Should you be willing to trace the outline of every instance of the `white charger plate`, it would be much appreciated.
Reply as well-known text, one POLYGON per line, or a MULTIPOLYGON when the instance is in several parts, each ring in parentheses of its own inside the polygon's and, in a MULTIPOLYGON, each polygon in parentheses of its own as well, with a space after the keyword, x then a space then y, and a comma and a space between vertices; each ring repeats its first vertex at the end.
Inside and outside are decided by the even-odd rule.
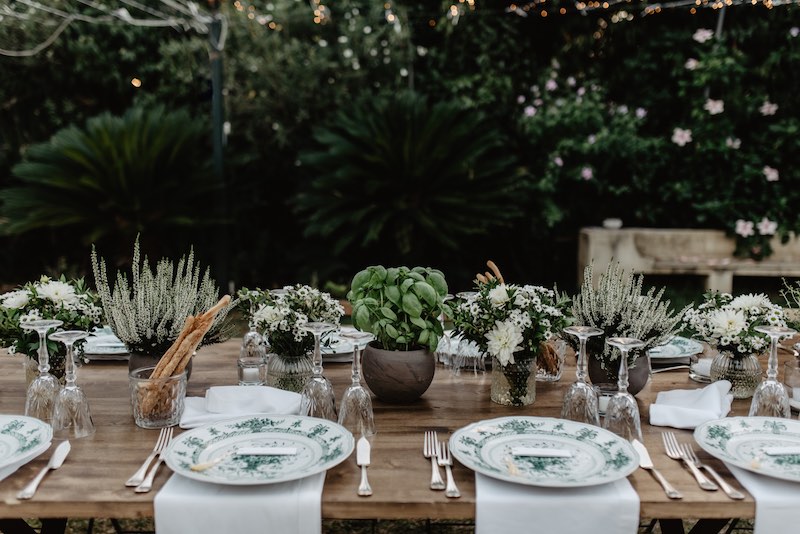
POLYGON ((505 481, 527 485, 549 487, 580 487, 602 484, 626 477, 638 468, 638 456, 630 443, 617 435, 596 426, 561 419, 525 416, 505 417, 473 423, 454 432, 450 439, 450 447, 454 457, 465 466, 479 473, 505 481), (513 456, 510 451, 516 447, 527 447, 565 450, 571 452, 571 457, 547 457, 513 456))
POLYGON ((354 447, 353 435, 342 426, 328 420, 296 415, 280 416, 247 416, 210 424, 187 431, 173 439, 164 455, 166 464, 176 473, 185 477, 205 482, 229 485, 254 485, 278 483, 303 478, 326 470, 344 461, 351 453, 354 447), (209 462, 233 449, 238 449, 243 447, 292 447, 297 449, 297 454, 278 456, 240 456, 232 455, 211 468, 197 472, 191 470, 192 465, 209 462))
POLYGON ((766 447, 800 447, 800 421, 782 418, 766 417, 730 417, 703 423, 694 430, 694 439, 702 449, 718 459, 752 472, 771 477, 800 483, 800 455, 769 456, 762 451, 766 447))
POLYGON ((703 352, 704 348, 702 344, 695 340, 679 336, 675 336, 665 344, 653 348, 648 351, 651 360, 655 363, 664 363, 684 361, 688 364, 688 358, 696 354, 703 352))

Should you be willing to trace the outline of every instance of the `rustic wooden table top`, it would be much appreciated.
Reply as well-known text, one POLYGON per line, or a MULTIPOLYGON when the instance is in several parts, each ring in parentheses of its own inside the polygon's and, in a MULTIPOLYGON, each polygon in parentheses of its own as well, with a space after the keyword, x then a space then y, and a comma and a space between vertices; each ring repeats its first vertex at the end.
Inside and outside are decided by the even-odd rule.
MULTIPOLYGON (((443 440, 454 430, 479 420, 512 415, 559 416, 564 390, 574 381, 574 365, 568 366, 559 383, 538 383, 536 403, 526 408, 510 408, 489 401, 490 374, 475 375, 468 371, 454 379, 448 369, 438 366, 433 384, 419 401, 406 405, 392 405, 374 400, 376 427, 369 478, 375 494, 366 498, 355 495, 360 475, 353 456, 328 472, 322 499, 322 517, 332 519, 378 518, 387 519, 457 519, 475 517, 475 489, 473 473, 456 462, 453 472, 463 496, 459 499, 446 499, 444 492, 429 490, 430 464, 422 455, 423 430, 435 429, 443 440)), ((14 495, 45 465, 53 448, 0 483, 0 518, 23 517, 152 517, 154 495, 172 473, 163 465, 151 493, 137 495, 123 483, 139 466, 154 445, 159 431, 135 427, 131 413, 126 362, 93 362, 79 369, 78 381, 89 397, 97 433, 91 437, 72 441, 72 451, 61 469, 48 475, 31 501, 18 501, 14 495)), ((659 428, 648 426, 648 408, 660 390, 702 387, 689 379, 685 370, 655 374, 647 387, 637 395, 643 423, 644 440, 658 469, 685 495, 681 501, 670 501, 650 474, 640 469, 628 477, 641 499, 640 516, 647 518, 753 518, 756 509, 751 496, 742 501, 729 500, 722 491, 708 492, 699 489, 691 475, 680 463, 664 456, 659 428)), ((201 349, 195 358, 187 395, 202 397, 209 386, 237 383, 236 362, 240 340, 234 339, 222 344, 201 349)), ((0 413, 21 415, 24 411, 25 383, 21 357, 0 356, 0 413)), ((349 383, 349 364, 327 364, 325 370, 339 397, 349 383)), ((721 472, 735 487, 742 488, 722 464, 698 448, 698 455, 721 472)), ((734 401, 732 415, 746 415, 750 400, 734 401)), ((691 431, 677 430, 679 440, 692 441, 691 431)), ((790 356, 782 351, 781 361, 790 356)))

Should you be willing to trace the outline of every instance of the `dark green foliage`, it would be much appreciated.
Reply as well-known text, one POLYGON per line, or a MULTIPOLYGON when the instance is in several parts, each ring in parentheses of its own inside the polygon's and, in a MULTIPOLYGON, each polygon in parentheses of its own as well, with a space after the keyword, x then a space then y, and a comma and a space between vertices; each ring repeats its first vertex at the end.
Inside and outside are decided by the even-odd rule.
POLYGON ((215 185, 210 172, 203 124, 191 118, 186 111, 168 112, 160 106, 151 109, 133 108, 120 118, 107 113, 88 120, 85 127, 70 126, 56 133, 50 141, 29 147, 23 162, 16 165, 12 171, 17 183, 0 192, 0 211, 4 219, 0 229, 7 234, 18 234, 45 227, 65 228, 80 235, 87 244, 109 237, 130 242, 140 231, 156 234, 160 231, 220 222, 209 219, 202 204, 215 185))
POLYGON ((309 178, 295 201, 308 235, 330 239, 332 254, 336 255, 359 248, 393 254, 396 260, 403 258, 443 258, 442 252, 449 254, 473 236, 507 226, 522 215, 522 200, 525 195, 513 154, 506 150, 502 134, 479 113, 451 103, 430 104, 424 96, 410 92, 390 96, 364 97, 335 115, 313 135, 319 146, 300 155, 309 178))

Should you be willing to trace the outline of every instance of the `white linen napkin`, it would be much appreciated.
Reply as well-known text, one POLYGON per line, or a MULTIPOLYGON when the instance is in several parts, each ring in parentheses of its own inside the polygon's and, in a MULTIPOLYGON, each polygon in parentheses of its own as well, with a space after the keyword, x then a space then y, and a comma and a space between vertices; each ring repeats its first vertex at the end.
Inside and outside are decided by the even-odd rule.
POLYGON ((667 426, 684 429, 692 429, 705 422, 725 417, 730 411, 733 398, 729 393, 732 384, 726 380, 721 380, 710 384, 702 389, 665 391, 658 393, 655 403, 650 405, 650 424, 654 426, 667 426))
POLYGON ((550 488, 521 485, 499 480, 476 473, 476 534, 494 534, 500 532, 535 532, 613 534, 634 534, 638 531, 640 502, 638 495, 626 478, 602 485, 574 488, 550 488))
POLYGON ((278 414, 282 415, 299 414, 301 394, 296 393, 266 386, 215 386, 208 389, 205 397, 187 397, 180 423, 180 427, 185 429, 192 428, 242 415, 278 414))
POLYGON ((785 532, 795 532, 800 521, 800 484, 794 482, 781 480, 750 472, 727 463, 726 466, 740 483, 750 492, 756 503, 756 511, 754 527, 754 534, 773 534, 785 532))
POLYGON ((174 474, 154 498, 154 512, 156 532, 160 534, 216 534, 228 532, 263 532, 317 534, 321 533, 321 496, 325 478, 325 471, 299 480, 275 484, 252 486, 232 486, 200 482, 174 474))

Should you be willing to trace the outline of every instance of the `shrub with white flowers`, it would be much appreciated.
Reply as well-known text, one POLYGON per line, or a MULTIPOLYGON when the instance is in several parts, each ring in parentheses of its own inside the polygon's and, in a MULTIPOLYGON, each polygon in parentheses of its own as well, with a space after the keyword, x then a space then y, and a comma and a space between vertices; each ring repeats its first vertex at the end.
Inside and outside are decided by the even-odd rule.
POLYGON ((484 283, 479 283, 476 291, 454 307, 454 318, 455 330, 465 338, 479 345, 481 349, 497 359, 502 366, 513 364, 518 360, 536 357, 542 344, 569 324, 569 300, 560 296, 553 290, 538 286, 501 283, 498 279, 491 279, 484 283))
POLYGON ((313 348, 313 335, 301 327, 310 322, 324 322, 338 325, 344 313, 343 307, 329 294, 307 285, 298 284, 293 286, 287 286, 278 292, 260 292, 259 297, 260 307, 253 313, 252 320, 256 327, 266 335, 272 351, 278 354, 291 356, 304 354, 313 348))
POLYGON ((720 351, 730 351, 735 358, 741 358, 753 354, 760 354, 769 348, 769 338, 754 329, 760 325, 786 326, 784 312, 780 306, 772 303, 765 294, 746 294, 735 297, 728 293, 710 292, 705 295, 704 302, 686 312, 684 322, 688 332, 694 337, 702 339, 720 351))
MULTIPOLYGON (((39 338, 37 332, 22 329, 21 325, 28 321, 40 319, 56 319, 63 322, 62 330, 90 330, 101 323, 103 312, 97 296, 86 287, 83 279, 69 281, 62 275, 58 280, 43 276, 37 281, 28 283, 15 290, 0 295, 0 343, 8 349, 9 354, 22 353, 36 359, 39 345, 39 338)), ((48 341, 48 350, 52 357, 63 353, 63 345, 48 341)), ((51 362, 54 368, 56 362, 51 362)))

